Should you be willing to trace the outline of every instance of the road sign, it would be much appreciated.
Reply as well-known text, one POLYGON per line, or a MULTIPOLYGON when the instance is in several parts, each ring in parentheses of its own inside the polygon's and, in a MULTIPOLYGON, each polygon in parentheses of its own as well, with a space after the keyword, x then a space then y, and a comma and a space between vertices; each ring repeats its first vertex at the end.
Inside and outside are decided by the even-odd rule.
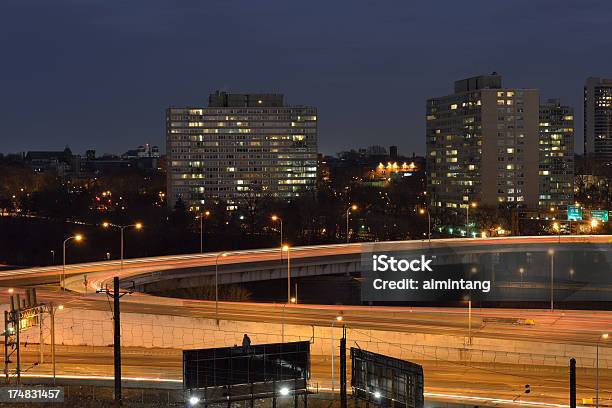
POLYGON ((607 210, 592 210, 591 209, 590 214, 592 220, 597 220, 601 222, 608 222, 609 218, 609 214, 607 210))
POLYGON ((568 206, 567 217, 568 221, 581 221, 583 218, 583 212, 581 207, 577 206, 573 205, 575 206, 568 206))

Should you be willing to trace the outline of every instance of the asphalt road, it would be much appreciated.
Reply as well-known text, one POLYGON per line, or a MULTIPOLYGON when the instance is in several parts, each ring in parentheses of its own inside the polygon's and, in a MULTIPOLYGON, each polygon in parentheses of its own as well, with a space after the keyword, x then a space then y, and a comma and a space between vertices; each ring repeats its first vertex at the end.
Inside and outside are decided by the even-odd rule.
MULTIPOLYGON (((416 361, 424 366, 426 400, 432 401, 443 401, 462 402, 472 405, 482 405, 511 406, 533 404, 548 406, 556 404, 566 405, 569 397, 568 387, 569 379, 568 370, 564 368, 516 366, 497 366, 493 368, 486 365, 467 365, 436 361, 416 361), (525 384, 530 384, 530 394, 524 394, 525 384)), ((151 379, 160 380, 164 387, 181 388, 181 352, 177 350, 157 350, 132 348, 122 350, 123 360, 122 368, 124 379, 151 379)), ((113 374, 113 357, 111 348, 76 347, 70 348, 59 346, 57 356, 57 376, 67 376, 93 380, 102 378, 108 380, 113 374)), ((329 391, 331 386, 331 367, 329 359, 321 356, 313 356, 311 371, 311 386, 322 391, 329 391)), ((577 375, 577 393, 579 406, 582 398, 594 397, 595 377, 594 370, 579 369, 577 375)), ((612 370, 600 369, 600 401, 602 406, 612 405, 612 370)), ((47 354, 45 363, 26 372, 27 376, 50 375, 52 368, 47 354)), ((23 353, 24 369, 38 359, 37 350, 31 350, 23 353)), ((335 388, 337 392, 339 374, 336 360, 335 388)), ((348 378, 350 385, 350 360, 348 378)))
MULTIPOLYGON (((335 317, 342 313, 344 324, 351 329, 375 329, 402 332, 411 332, 468 336, 469 317, 468 308, 376 307, 356 306, 301 305, 219 302, 219 319, 261 322, 283 322, 287 324, 325 326, 331 325, 335 317)), ((559 311, 473 308, 471 316, 473 337, 526 340, 538 342, 595 345, 602 333, 612 332, 612 311, 559 311), (530 318, 536 323, 532 326, 523 323, 530 318)), ((215 318, 215 302, 205 301, 161 298, 140 294, 133 294, 122 298, 122 312, 145 313, 194 317, 215 318)), ((98 310, 108 310, 108 301, 105 294, 92 294, 85 296, 56 290, 39 290, 39 298, 46 303, 62 304, 68 307, 98 310)), ((1 290, 0 302, 8 303, 7 290, 1 290)), ((604 341, 601 347, 608 347, 604 341)))

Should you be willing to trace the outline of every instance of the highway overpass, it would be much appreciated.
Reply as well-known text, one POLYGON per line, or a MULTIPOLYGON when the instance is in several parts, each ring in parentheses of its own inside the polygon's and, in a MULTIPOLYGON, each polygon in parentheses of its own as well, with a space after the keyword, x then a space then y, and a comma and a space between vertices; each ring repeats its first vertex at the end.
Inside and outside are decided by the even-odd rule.
MULTIPOLYGON (((545 298, 549 287, 550 251, 555 251, 554 267, 555 281, 558 299, 579 302, 588 300, 607 301, 612 282, 612 236, 557 236, 457 239, 383 242, 295 247, 283 253, 278 248, 227 252, 222 256, 218 253, 193 254, 124 260, 122 267, 120 261, 111 261, 69 265, 65 269, 67 288, 78 293, 91 293, 109 284, 113 276, 119 276, 124 287, 135 285, 137 291, 145 293, 181 288, 196 287, 211 283, 217 269, 219 285, 286 279, 289 256, 291 278, 345 274, 359 275, 368 265, 370 254, 387 252, 396 253, 425 254, 436 258, 435 266, 449 268, 471 276, 489 278, 498 288, 496 300, 529 300, 521 297, 527 295, 537 299, 545 298)), ((62 273, 62 266, 0 271, 0 281, 11 285, 58 284, 62 273)))
MULTIPOLYGON (((151 364, 139 363, 147 357, 137 358, 129 371, 132 376, 176 380, 176 374, 164 376, 164 367, 176 364, 173 359, 156 358, 156 354, 178 349, 233 345, 248 331, 255 343, 311 339, 318 368, 312 379, 323 387, 329 387, 330 353, 337 350, 330 340, 338 337, 340 329, 330 327, 336 316, 341 314, 348 329, 350 345, 423 363, 425 369, 426 390, 432 398, 466 401, 471 397, 487 399, 502 398, 511 402, 524 383, 530 383, 534 392, 527 398, 532 405, 562 404, 567 387, 566 368, 569 357, 576 357, 580 371, 579 396, 593 397, 593 369, 596 364, 596 346, 603 332, 612 332, 612 312, 491 309, 445 308, 262 304, 221 302, 217 315, 214 302, 156 297, 140 293, 122 298, 122 341, 127 350, 139 349, 144 356, 151 356, 151 364), (535 325, 523 324, 531 318, 535 325)), ((83 373, 81 361, 88 361, 88 350, 107 348, 112 341, 112 324, 107 296, 94 293, 119 273, 126 287, 134 280, 141 288, 183 276, 188 279, 212 276, 217 253, 126 260, 121 271, 117 261, 70 265, 66 269, 69 292, 57 289, 62 267, 34 268, 0 272, 0 284, 9 287, 43 284, 38 294, 41 300, 65 306, 56 316, 57 341, 67 348, 66 358, 76 362, 74 367, 66 363, 61 372, 66 375, 83 373)), ((597 265, 607 266, 612 236, 580 236, 576 237, 535 237, 418 241, 302 247, 291 249, 292 277, 356 272, 362 264, 362 256, 373 251, 417 251, 426 253, 439 248, 440 262, 473 261, 482 255, 495 262, 497 272, 516 268, 522 254, 533 254, 532 273, 539 267, 538 257, 545 257, 550 249, 597 261, 597 265)), ((222 283, 286 277, 286 257, 281 262, 279 249, 234 252, 220 258, 222 283)), ((600 379, 607 400, 612 399, 612 347, 601 341, 599 353, 600 379)), ((36 333, 24 332, 24 341, 36 344, 36 333)), ((600 269, 574 271, 574 278, 582 273, 597 274, 600 269)), ((7 291, 1 291, 0 302, 6 307, 8 302, 7 291)), ((32 372, 48 373, 48 365, 41 365, 32 372)), ((95 373, 109 373, 100 366, 95 373)))

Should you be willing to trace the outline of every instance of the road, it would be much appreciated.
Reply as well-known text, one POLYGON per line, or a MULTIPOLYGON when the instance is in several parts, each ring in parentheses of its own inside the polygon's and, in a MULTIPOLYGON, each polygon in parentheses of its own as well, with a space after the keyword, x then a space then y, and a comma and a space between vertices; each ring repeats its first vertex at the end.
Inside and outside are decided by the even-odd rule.
MULTIPOLYGON (((337 256, 359 257, 362 253, 371 251, 372 245, 376 246, 377 251, 446 247, 457 248, 466 246, 511 245, 591 243, 604 244, 612 244, 612 236, 605 235, 581 236, 546 236, 462 239, 439 239, 430 241, 402 241, 327 245, 296 247, 291 249, 291 258, 296 260, 306 258, 321 258, 337 256)), ((67 284, 71 290, 80 292, 97 290, 109 284, 114 276, 124 279, 170 270, 214 266, 217 260, 217 253, 179 255, 125 260, 121 269, 119 261, 111 261, 66 265, 65 276, 70 278, 67 284), (87 288, 83 284, 85 274, 87 278, 87 288)), ((0 271, 0 284, 22 286, 38 284, 51 284, 58 285, 62 271, 62 266, 45 267, 0 271)), ((279 259, 280 249, 265 249, 225 252, 227 256, 218 258, 218 262, 222 265, 263 262, 279 259)))
MULTIPOLYGON (((384 307, 315 305, 292 305, 276 304, 219 302, 219 319, 226 320, 281 323, 312 326, 329 326, 338 314, 343 314, 343 323, 353 330, 375 329, 402 332, 412 332, 464 336, 468 336, 468 308, 384 307)), ((559 310, 554 312, 539 310, 472 308, 472 336, 485 338, 526 340, 550 343, 561 343, 594 346, 602 332, 612 332, 612 311, 565 311, 559 310), (516 320, 533 319, 536 325, 498 323, 499 318, 516 320)), ((145 313, 206 318, 215 318, 215 302, 207 301, 161 298, 136 293, 122 298, 122 313, 145 313)), ((73 293, 39 289, 39 299, 47 303, 62 304, 66 307, 108 311, 108 300, 104 294, 92 294, 85 296, 73 293)), ((3 289, 0 293, 0 303, 8 303, 8 291, 3 289)))
MULTIPOLYGON (((264 304, 219 302, 219 319, 259 322, 283 322, 287 324, 328 326, 340 312, 349 331, 373 329, 402 332, 467 336, 468 318, 467 308, 421 308, 264 304)), ((561 368, 514 365, 494 371, 488 367, 430 360, 420 362, 425 366, 427 392, 430 399, 460 401, 473 405, 516 405, 511 401, 519 396, 525 384, 531 384, 532 393, 522 397, 523 403, 559 404, 567 400, 567 371, 561 368)), ((472 336, 476 338, 512 339, 546 343, 558 343, 594 346, 603 332, 612 332, 612 311, 555 311, 503 309, 474 309, 472 315, 472 336), (505 319, 535 319, 535 326, 498 323, 505 319)), ((39 289, 39 299, 47 303, 89 310, 108 310, 108 302, 104 294, 95 294, 95 290, 105 286, 118 272, 119 261, 70 265, 65 272, 71 277, 69 288, 75 291, 59 291, 56 284, 62 271, 61 267, 37 268, 0 272, 0 285, 14 286, 44 284, 39 289), (85 273, 87 277, 87 288, 82 284, 85 273)), ((145 313, 194 317, 215 318, 215 302, 160 298, 139 293, 122 298, 122 313, 145 313)), ((160 378, 175 383, 180 377, 180 354, 174 350, 154 353, 150 350, 124 354, 124 375, 136 378, 160 378)), ((119 274, 123 279, 161 271, 214 265, 216 253, 127 260, 119 274)), ((109 350, 92 352, 69 349, 59 354, 60 372, 67 375, 110 376, 112 358, 109 350)), ((292 259, 333 256, 359 256, 364 249, 363 243, 296 248, 291 251, 292 259)), ((465 245, 557 243, 558 237, 518 237, 501 239, 438 240, 431 245, 465 245)), ((222 260, 223 264, 269 261, 279 258, 279 249, 233 252, 222 260)), ((313 382, 324 388, 330 386, 329 362, 319 355, 313 363, 313 382)), ((579 397, 593 397, 593 370, 580 369, 579 374, 579 397)), ((612 399, 612 372, 601 370, 602 398, 612 399)), ((563 243, 580 242, 610 243, 611 236, 582 237, 561 237, 563 243)), ((385 248, 429 245, 425 242, 412 241, 408 243, 378 243, 385 248)), ((48 364, 31 369, 32 374, 41 374, 51 369, 48 364)), ((0 303, 8 304, 8 291, 0 288, 0 303)), ((610 347, 606 341, 600 347, 610 347)))
MULTIPOLYGON (((567 369, 550 367, 530 367, 522 365, 497 365, 493 368, 480 364, 469 364, 445 361, 420 360, 425 369, 427 398, 437 400, 461 401, 475 405, 514 405, 511 400, 518 396, 525 384, 530 384, 533 391, 522 400, 547 404, 562 404, 567 398, 567 369)), ((252 304, 220 302, 220 315, 221 319, 275 322, 309 325, 324 325, 341 312, 349 329, 349 341, 351 331, 373 328, 391 331, 467 335, 467 309, 443 308, 350 307, 311 305, 252 304)), ((474 309, 473 314, 473 336, 502 339, 512 338, 542 342, 594 345, 603 329, 612 329, 612 312, 559 311, 555 312, 503 309, 474 309), (490 317, 513 318, 534 318, 536 326, 485 323, 490 317)), ((125 349, 124 354, 124 377, 129 378, 159 379, 176 383, 181 377, 181 356, 178 350, 125 349)), ((110 348, 61 347, 58 357, 59 367, 58 373, 62 375, 96 377, 112 377, 112 352, 110 348)), ((122 299, 123 313, 136 312, 214 318, 214 302, 157 298, 136 294, 122 299)), ((68 307, 108 311, 108 301, 101 295, 81 295, 50 290, 41 290, 38 297, 46 303, 64 304, 68 307)), ((314 387, 329 388, 331 384, 330 360, 321 356, 313 356, 312 378, 314 387)), ((579 369, 579 397, 592 397, 594 383, 593 370, 579 369)), ((612 370, 600 370, 602 398, 612 399, 612 370)), ((48 363, 31 369, 28 374, 50 374, 50 367, 48 363)), ((37 354, 33 349, 24 360, 33 362, 37 354)), ((2 301, 6 303, 6 290, 2 290, 2 301)), ((609 347, 603 342, 600 347, 609 347)))
MULTIPOLYGON (((484 365, 463 365, 446 362, 416 361, 424 366, 426 400, 431 401, 442 401, 463 402, 470 405, 480 405, 513 406, 533 404, 552 407, 556 404, 566 405, 568 398, 568 370, 563 368, 514 366, 505 369, 498 367, 494 370, 484 365), (529 384, 531 389, 530 394, 523 394, 525 384, 529 384)), ((164 388, 181 388, 181 352, 177 350, 158 350, 132 348, 123 350, 123 374, 125 379, 154 379, 164 388)), ((94 380, 103 379, 107 380, 113 376, 113 357, 111 348, 73 347, 58 347, 57 362, 57 371, 60 381, 64 376, 94 380)), ((322 391, 329 391, 331 384, 331 368, 329 359, 319 356, 313 356, 311 371, 311 386, 322 391)), ((580 405, 581 398, 594 397, 594 370, 579 369, 577 377, 577 394, 580 405)), ((600 369, 600 397, 602 406, 612 404, 612 370, 600 369)), ((51 365, 47 362, 28 371, 27 376, 51 375, 51 365)), ((23 354, 25 368, 37 360, 38 353, 33 350, 23 354)), ((335 388, 337 392, 339 373, 337 370, 335 388)), ((350 371, 348 380, 350 385, 350 371)))

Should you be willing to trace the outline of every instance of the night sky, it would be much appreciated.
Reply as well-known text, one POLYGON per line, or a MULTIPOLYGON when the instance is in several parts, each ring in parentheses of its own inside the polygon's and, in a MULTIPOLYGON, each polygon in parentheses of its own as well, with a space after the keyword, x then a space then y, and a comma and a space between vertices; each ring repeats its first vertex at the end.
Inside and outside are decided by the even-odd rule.
POLYGON ((559 97, 576 108, 576 146, 582 147, 582 86, 586 76, 612 76, 612 1, 513 0, 505 1, 338 1, 276 1, 70 0, 1 0, 0 11, 0 152, 71 148, 78 154, 92 147, 99 153, 118 153, 147 142, 164 146, 164 109, 171 105, 205 105, 209 93, 217 89, 238 92, 274 91, 284 93, 289 104, 311 104, 319 108, 319 150, 328 153, 375 144, 397 145, 403 154, 424 153, 425 99, 451 93, 454 80, 492 71, 501 73, 507 86, 540 88, 542 98, 559 97))

